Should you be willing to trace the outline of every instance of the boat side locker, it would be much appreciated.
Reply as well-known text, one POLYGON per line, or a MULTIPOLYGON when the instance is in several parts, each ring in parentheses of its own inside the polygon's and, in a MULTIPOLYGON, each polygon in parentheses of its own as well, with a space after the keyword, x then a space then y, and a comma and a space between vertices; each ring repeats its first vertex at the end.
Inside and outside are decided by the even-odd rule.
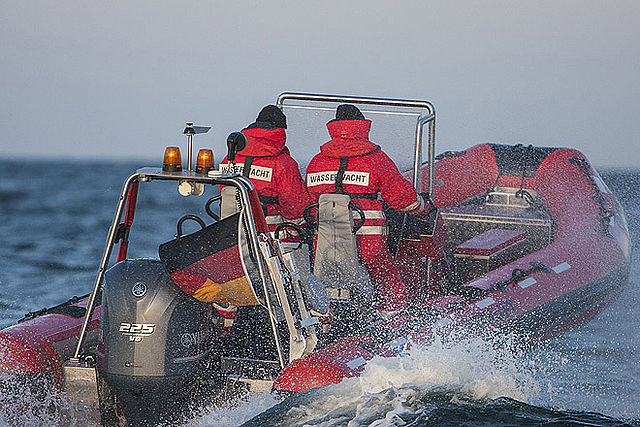
POLYGON ((445 225, 438 210, 432 210, 427 218, 420 218, 409 215, 405 215, 396 257, 399 272, 406 286, 409 305, 419 305, 435 295, 445 292, 448 267, 444 252, 447 233, 445 225))
POLYGON ((513 261, 522 256, 525 250, 526 232, 517 230, 495 229, 490 229, 456 246, 451 266, 455 282, 459 284, 465 283, 513 261))
POLYGON ((524 198, 515 197, 518 189, 512 188, 498 187, 487 196, 477 196, 455 206, 442 208, 442 217, 446 225, 448 235, 445 250, 446 257, 453 263, 455 248, 474 237, 492 229, 513 230, 524 231, 526 235, 522 256, 543 248, 549 245, 553 240, 553 223, 550 215, 542 206, 541 200, 533 190, 526 190, 532 200, 537 202, 533 205, 529 204, 524 198))

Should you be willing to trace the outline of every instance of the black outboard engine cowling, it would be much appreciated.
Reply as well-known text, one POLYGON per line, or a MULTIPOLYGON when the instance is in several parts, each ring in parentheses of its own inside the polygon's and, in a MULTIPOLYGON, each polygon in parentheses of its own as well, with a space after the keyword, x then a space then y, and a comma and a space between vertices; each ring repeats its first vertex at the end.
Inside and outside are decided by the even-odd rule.
MULTIPOLYGON (((143 424, 147 423, 130 419, 141 417, 152 425, 154 417, 164 412, 174 412, 171 408, 185 406, 189 394, 188 389, 202 372, 215 323, 212 304, 199 302, 185 293, 174 283, 161 262, 156 260, 139 259, 121 261, 106 272, 102 297, 100 333, 97 362, 99 381, 118 403, 130 423, 143 424)), ((108 396, 101 396, 101 407, 103 400, 108 400, 108 396)))

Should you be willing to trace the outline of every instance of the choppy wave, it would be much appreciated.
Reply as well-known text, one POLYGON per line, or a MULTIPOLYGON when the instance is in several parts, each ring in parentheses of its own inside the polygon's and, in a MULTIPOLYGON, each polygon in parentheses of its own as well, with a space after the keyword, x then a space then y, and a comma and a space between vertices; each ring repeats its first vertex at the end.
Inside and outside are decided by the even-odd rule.
MULTIPOLYGON (((303 393, 278 404, 263 414, 247 422, 247 426, 271 425, 294 426, 302 425, 335 426, 347 425, 356 426, 413 425, 431 420, 438 414, 446 419, 447 413, 498 404, 494 402, 527 402, 538 394, 540 387, 529 367, 525 366, 511 351, 498 349, 491 343, 479 339, 452 344, 438 342, 427 348, 415 346, 404 356, 393 358, 376 358, 369 363, 360 377, 346 380, 341 383, 303 393)), ((197 425, 217 426, 219 411, 213 412, 199 420, 197 425)), ((261 404, 250 400, 239 410, 241 414, 251 414, 251 408, 261 404)), ((225 409, 225 414, 233 413, 232 409, 225 409)))
POLYGON ((77 408, 70 402, 66 402, 62 394, 46 386, 46 380, 41 377, 35 377, 0 374, 0 426, 21 426, 38 427, 64 425, 72 426, 87 425, 87 420, 77 408))
POLYGON ((541 366, 529 359, 520 358, 505 346, 496 348, 495 343, 477 339, 452 344, 438 342, 427 348, 415 346, 403 357, 391 358, 376 358, 369 363, 361 377, 348 379, 339 384, 327 386, 299 394, 276 404, 269 402, 272 407, 266 410, 265 396, 249 399, 239 407, 216 410, 192 422, 192 426, 218 426, 222 420, 227 425, 237 425, 257 411, 265 411, 245 422, 242 427, 273 426, 320 426, 324 427, 345 426, 354 427, 471 425, 475 426, 552 425, 590 425, 595 426, 640 425, 638 421, 617 419, 592 412, 560 410, 533 404, 551 384, 539 377, 552 366, 541 366))

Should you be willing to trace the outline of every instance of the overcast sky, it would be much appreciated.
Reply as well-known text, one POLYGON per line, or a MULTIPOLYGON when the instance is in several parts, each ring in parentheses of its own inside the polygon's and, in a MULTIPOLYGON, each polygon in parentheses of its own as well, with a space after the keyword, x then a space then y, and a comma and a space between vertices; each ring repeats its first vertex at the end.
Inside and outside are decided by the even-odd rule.
MULTIPOLYGON (((463 148, 482 142, 518 143, 578 147, 596 166, 640 167, 640 1, 512 1, 227 1, 32 1, 0 0, 0 157, 80 157, 159 158, 165 145, 182 144, 184 121, 213 125, 215 130, 201 141, 222 155, 225 135, 252 122, 261 106, 274 102, 277 95, 285 90, 431 100, 437 109, 437 151, 463 148)), ((316 151, 321 141, 297 141, 293 151, 303 157, 316 151)))

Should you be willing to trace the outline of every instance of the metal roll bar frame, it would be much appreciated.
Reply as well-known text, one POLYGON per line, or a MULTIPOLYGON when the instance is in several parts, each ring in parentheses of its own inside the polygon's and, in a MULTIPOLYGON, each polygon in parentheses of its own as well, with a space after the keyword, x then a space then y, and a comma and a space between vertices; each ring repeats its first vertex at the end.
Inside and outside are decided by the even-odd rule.
MULTIPOLYGON (((117 242, 118 229, 126 206, 126 202, 130 189, 135 183, 144 182, 150 182, 155 180, 164 181, 174 181, 178 182, 185 181, 196 183, 233 186, 237 189, 241 200, 243 220, 250 230, 257 230, 253 215, 249 193, 255 189, 250 180, 243 176, 235 174, 222 174, 215 176, 200 176, 188 171, 180 173, 167 173, 158 168, 141 168, 127 178, 123 186, 113 219, 107 235, 106 244, 93 288, 87 303, 86 311, 80 331, 77 345, 73 356, 68 360, 71 365, 85 364, 82 358, 82 349, 90 322, 96 305, 96 298, 99 293, 109 262, 113 248, 117 242)), ((269 296, 269 291, 258 238, 257 233, 247 233, 252 251, 256 254, 257 266, 261 281, 272 330, 275 339, 279 362, 282 367, 286 366, 280 343, 274 311, 269 296)))

